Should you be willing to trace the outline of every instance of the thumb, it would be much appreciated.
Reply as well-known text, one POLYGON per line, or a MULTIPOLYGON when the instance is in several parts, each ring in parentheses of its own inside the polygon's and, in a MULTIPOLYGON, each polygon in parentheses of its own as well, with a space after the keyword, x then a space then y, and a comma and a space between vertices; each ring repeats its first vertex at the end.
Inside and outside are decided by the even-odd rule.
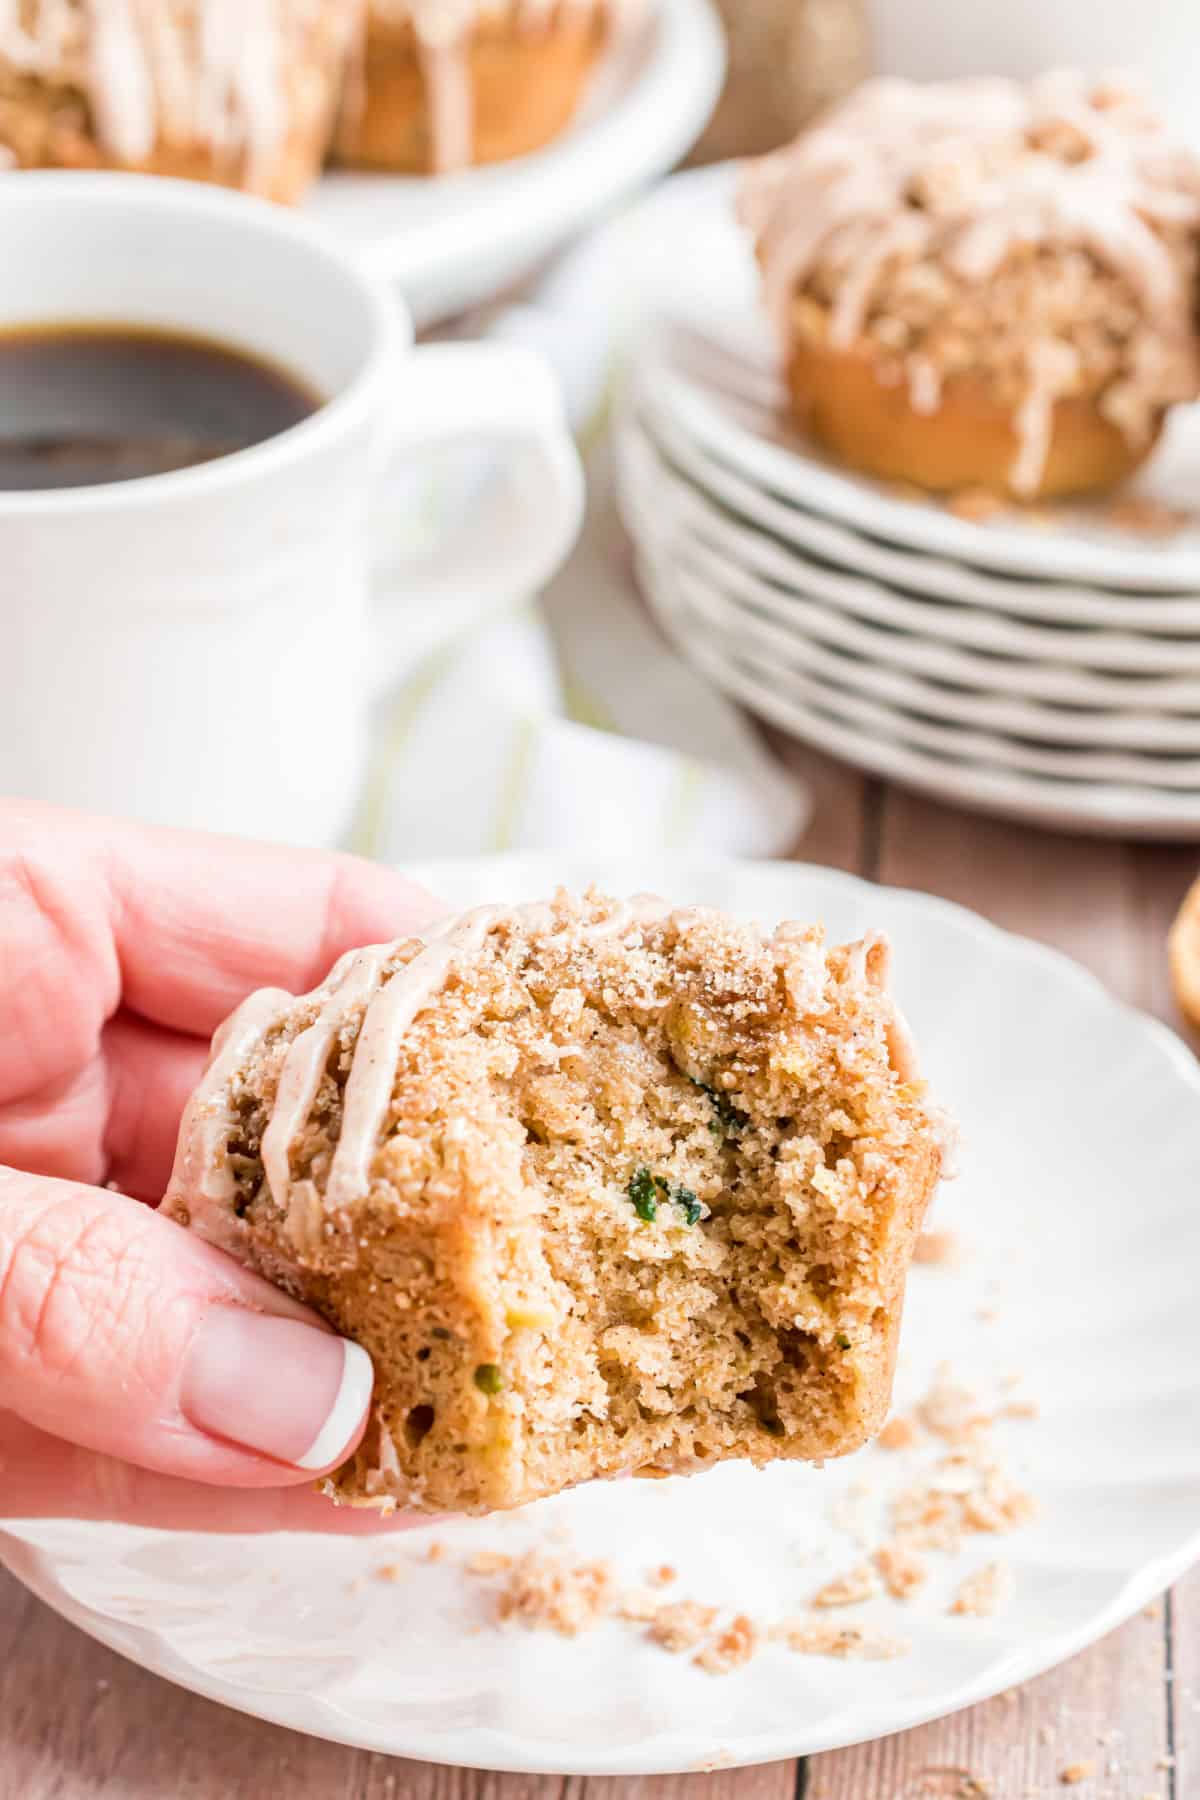
POLYGON ((365 1351, 332 1333, 314 1315, 215 1249, 148 1208, 117 1194, 64 1181, 36 1178, 0 1166, 0 1405, 42 1430, 100 1453, 162 1473, 233 1486, 265 1486, 300 1481, 343 1460, 362 1435, 373 1373, 365 1351))

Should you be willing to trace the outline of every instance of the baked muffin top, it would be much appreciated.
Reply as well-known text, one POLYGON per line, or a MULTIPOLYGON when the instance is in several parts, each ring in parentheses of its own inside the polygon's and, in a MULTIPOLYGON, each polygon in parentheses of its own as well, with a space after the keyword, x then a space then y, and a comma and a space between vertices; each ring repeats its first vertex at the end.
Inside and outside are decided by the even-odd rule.
POLYGON ((964 371, 984 374, 1015 409, 1025 400, 1067 394, 1097 396, 1106 415, 1132 438, 1148 433, 1163 407, 1200 391, 1197 333, 1197 248, 1200 237, 1200 158, 1173 138, 1139 89, 1127 81, 1058 71, 1026 84, 994 79, 921 85, 897 80, 869 81, 788 147, 750 166, 742 184, 739 215, 756 239, 769 311, 786 341, 797 328, 840 352, 865 346, 880 359, 884 379, 907 378, 917 410, 935 411, 943 382, 964 371))

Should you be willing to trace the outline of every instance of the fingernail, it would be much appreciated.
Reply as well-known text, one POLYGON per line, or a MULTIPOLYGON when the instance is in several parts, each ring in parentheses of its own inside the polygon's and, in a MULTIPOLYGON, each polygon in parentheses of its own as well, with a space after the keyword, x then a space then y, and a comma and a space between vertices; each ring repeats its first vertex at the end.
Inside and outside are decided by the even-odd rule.
POLYGON ((208 1309, 190 1345, 181 1387, 181 1407, 188 1421, 196 1428, 307 1471, 333 1466, 357 1439, 370 1398, 374 1375, 370 1358, 358 1344, 295 1320, 224 1306, 208 1309))

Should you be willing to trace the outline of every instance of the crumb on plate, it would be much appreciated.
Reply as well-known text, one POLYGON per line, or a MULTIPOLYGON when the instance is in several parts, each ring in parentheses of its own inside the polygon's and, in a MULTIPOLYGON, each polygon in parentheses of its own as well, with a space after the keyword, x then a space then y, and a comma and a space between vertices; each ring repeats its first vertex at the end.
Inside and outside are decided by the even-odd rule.
POLYGON ((605 1559, 573 1563, 532 1549, 515 1564, 497 1602, 500 1620, 515 1619, 530 1629, 548 1629, 570 1638, 594 1627, 615 1608, 617 1597, 613 1567, 605 1559))
POLYGON ((873 1561, 889 1596, 898 1600, 907 1600, 927 1579, 927 1566, 916 1553, 902 1544, 888 1542, 879 1546, 874 1553, 873 1561))
POLYGON ((651 1641, 674 1654, 693 1649, 712 1631, 718 1616, 718 1608, 686 1600, 660 1606, 650 1624, 648 1635, 651 1641))
POLYGON ((948 1610, 951 1614, 973 1617, 989 1617, 1001 1610, 1008 1598, 1011 1585, 1011 1577, 1006 1567, 998 1562, 990 1562, 962 1581, 948 1610))
POLYGON ((830 1579, 812 1596, 811 1605, 816 1608, 827 1609, 859 1604, 873 1597, 879 1590, 879 1583, 870 1564, 862 1563, 852 1569, 830 1579))
POLYGON ((693 1657, 694 1664, 709 1673, 720 1674, 728 1673, 750 1661, 758 1649, 761 1634, 758 1627, 744 1614, 739 1614, 693 1657))
POLYGON ((829 1619, 791 1619, 774 1628, 770 1634, 773 1640, 782 1641, 796 1654, 829 1656, 841 1659, 890 1660, 908 1654, 912 1645, 905 1639, 893 1637, 870 1626, 843 1623, 829 1619))

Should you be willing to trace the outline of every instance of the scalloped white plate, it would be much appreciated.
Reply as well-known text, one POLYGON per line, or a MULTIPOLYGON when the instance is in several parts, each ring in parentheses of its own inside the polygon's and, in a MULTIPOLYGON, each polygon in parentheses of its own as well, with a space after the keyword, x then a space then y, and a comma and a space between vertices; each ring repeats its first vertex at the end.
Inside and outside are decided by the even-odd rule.
POLYGON ((1058 625, 1195 636, 1200 627, 1200 595, 1135 593, 1003 575, 889 544, 781 499, 768 488, 747 480, 678 429, 672 420, 646 402, 642 421, 681 476, 733 516, 757 527, 807 560, 814 558, 905 591, 976 608, 990 613, 1058 625))
POLYGON ((1041 1503, 1036 1521, 1003 1538, 972 1538, 959 1559, 936 1558, 928 1587, 906 1606, 877 1599, 856 1613, 912 1640, 910 1655, 884 1664, 800 1657, 772 1644, 743 1669, 718 1679, 641 1641, 634 1627, 611 1623, 573 1641, 490 1622, 486 1585, 462 1575, 459 1549, 516 1547, 561 1528, 580 1554, 612 1555, 631 1581, 662 1560, 680 1569, 679 1591, 772 1618, 800 1609, 818 1582, 860 1556, 830 1521, 830 1504, 862 1483, 893 1486, 929 1452, 870 1452, 826 1468, 728 1466, 695 1479, 595 1485, 506 1519, 443 1526, 387 1544, 300 1538, 252 1540, 67 1524, 16 1524, 0 1535, 2 1558, 35 1592, 96 1637, 180 1684, 272 1721, 385 1752, 479 1766, 545 1772, 645 1773, 804 1754, 903 1729, 985 1697, 1061 1661, 1122 1621, 1200 1556, 1200 1307, 1194 1303, 1200 1220, 1193 1193, 1200 1159, 1200 1068, 1165 1028, 1121 1006, 1075 964, 944 902, 797 865, 533 857, 469 861, 418 872, 455 903, 541 894, 556 882, 654 889, 763 919, 822 918, 836 937, 882 926, 895 941, 898 993, 918 1036, 927 1075, 962 1126, 961 1175, 938 1201, 937 1223, 961 1234, 969 1256, 960 1269, 917 1267, 911 1280, 897 1397, 910 1404, 947 1354, 962 1380, 991 1396, 1009 1371, 1020 1372, 1041 1417, 998 1426, 1006 1460, 1041 1503), (958 1578, 997 1555, 1013 1573, 1012 1602, 991 1619, 954 1618, 945 1610, 958 1578), (397 1585, 360 1577, 396 1557, 412 1568, 397 1585), (419 1560, 431 1534, 451 1551, 438 1563, 419 1560))
POLYGON ((691 146, 704 127, 720 92, 725 66, 724 38, 710 0, 655 0, 638 26, 612 48, 598 69, 575 122, 541 151, 509 162, 437 178, 332 171, 321 179, 304 205, 308 216, 338 238, 343 247, 399 286, 421 326, 489 299, 607 208, 669 169, 691 146))
POLYGON ((1123 677, 1112 672, 985 653, 897 627, 884 608, 872 607, 870 623, 847 607, 839 576, 802 558, 788 559, 774 540, 757 538, 673 470, 649 432, 628 411, 617 421, 616 446, 623 509, 639 543, 656 546, 677 567, 680 583, 710 591, 737 615, 738 628, 849 685, 885 682, 905 691, 884 693, 915 710, 973 725, 988 725, 1029 739, 1188 752, 1200 751, 1200 679, 1175 676, 1123 677), (825 644, 841 653, 842 674, 822 665, 825 644))
MULTIPOLYGON (((865 576, 795 554, 770 537, 727 518, 719 520, 724 543, 737 545, 737 562, 766 579, 803 592, 845 612, 909 634, 982 652, 985 656, 1054 665, 1086 677, 1094 673, 1174 677, 1200 674, 1200 635, 1164 635, 1050 624, 894 588, 865 576)), ((714 507, 694 496, 692 505, 704 507, 707 521, 714 522, 714 507)))
POLYGON ((663 629, 686 657, 721 689, 766 720, 847 763, 949 803, 1053 829, 1119 837, 1183 842, 1200 839, 1200 792, 1034 774, 973 760, 961 760, 907 740, 901 715, 894 712, 880 727, 861 728, 840 710, 840 696, 830 685, 808 702, 786 687, 786 677, 778 658, 752 666, 735 641, 715 642, 710 622, 685 596, 677 559, 660 556, 647 543, 635 556, 639 585, 663 629))
POLYGON ((1200 405, 1175 408, 1161 444, 1128 489, 1190 512, 1193 522, 1167 542, 1148 540, 1107 523, 1104 502, 1061 508, 1059 528, 1046 532, 1016 511, 983 525, 961 520, 940 504, 906 499, 827 460, 793 423, 778 374, 778 356, 761 304, 760 283, 749 241, 734 219, 736 168, 728 165, 675 178, 652 202, 659 244, 652 311, 655 323, 638 345, 638 375, 655 406, 710 455, 787 502, 884 543, 1012 576, 1155 594, 1200 592, 1200 516, 1194 507, 1200 459, 1200 405))

